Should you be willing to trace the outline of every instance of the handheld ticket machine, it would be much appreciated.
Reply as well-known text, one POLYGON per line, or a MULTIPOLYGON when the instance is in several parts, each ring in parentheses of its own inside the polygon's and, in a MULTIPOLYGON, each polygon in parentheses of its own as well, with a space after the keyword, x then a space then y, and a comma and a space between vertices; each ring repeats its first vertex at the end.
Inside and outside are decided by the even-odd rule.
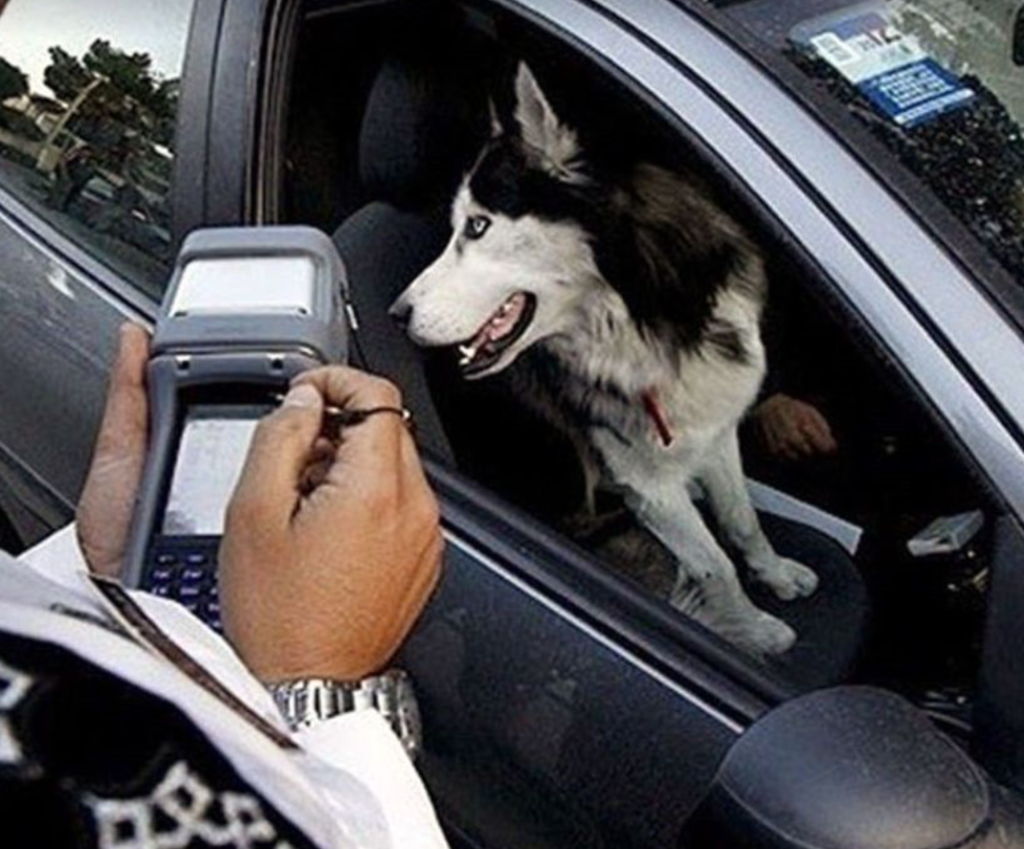
POLYGON ((217 556, 227 508, 258 421, 277 406, 292 377, 313 367, 347 360, 344 266, 331 241, 318 230, 302 227, 204 229, 189 236, 182 248, 155 328, 147 377, 150 406, 150 446, 133 520, 125 572, 125 584, 180 601, 215 629, 221 626, 217 591, 217 556))

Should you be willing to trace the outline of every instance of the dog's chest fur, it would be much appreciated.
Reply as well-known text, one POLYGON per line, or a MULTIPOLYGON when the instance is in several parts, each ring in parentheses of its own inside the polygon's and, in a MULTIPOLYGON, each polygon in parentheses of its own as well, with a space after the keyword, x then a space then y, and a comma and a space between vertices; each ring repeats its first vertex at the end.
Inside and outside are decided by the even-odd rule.
POLYGON ((639 330, 619 297, 605 284, 597 284, 593 293, 579 304, 572 331, 541 342, 523 354, 513 370, 519 396, 528 400, 573 439, 576 445, 607 465, 607 450, 633 455, 646 466, 671 458, 677 475, 681 466, 695 472, 705 451, 728 429, 734 428, 758 392, 764 373, 764 353, 759 330, 760 300, 727 288, 720 294, 703 339, 691 350, 681 350, 639 330), (644 400, 646 394, 657 404, 672 437, 669 445, 644 400))

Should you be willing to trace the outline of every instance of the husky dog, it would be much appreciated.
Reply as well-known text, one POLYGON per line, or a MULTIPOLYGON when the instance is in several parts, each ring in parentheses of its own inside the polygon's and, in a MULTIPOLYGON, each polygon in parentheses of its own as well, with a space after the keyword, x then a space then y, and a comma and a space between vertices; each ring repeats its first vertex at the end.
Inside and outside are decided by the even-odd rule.
POLYGON ((493 135, 456 194, 452 216, 454 235, 443 254, 408 287, 391 309, 416 343, 426 346, 458 346, 464 376, 473 380, 495 374, 513 365, 524 398, 538 404, 572 439, 583 459, 590 497, 602 475, 625 492, 628 506, 678 560, 678 576, 670 600, 736 644, 757 654, 778 654, 790 649, 797 635, 784 622, 757 608, 745 594, 733 565, 690 499, 692 484, 704 492, 723 539, 744 556, 754 575, 784 600, 809 595, 818 581, 811 569, 776 554, 759 525, 744 482, 736 426, 758 392, 766 368, 759 324, 767 287, 762 258, 754 244, 694 178, 646 163, 604 172, 586 159, 575 130, 563 124, 524 63, 517 73, 515 119, 508 130, 493 116, 493 135))

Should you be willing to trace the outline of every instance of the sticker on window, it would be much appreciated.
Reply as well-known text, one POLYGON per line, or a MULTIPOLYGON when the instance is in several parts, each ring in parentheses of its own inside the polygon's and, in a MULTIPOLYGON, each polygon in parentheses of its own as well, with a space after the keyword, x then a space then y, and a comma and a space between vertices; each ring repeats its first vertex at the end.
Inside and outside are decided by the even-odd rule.
POLYGON ((927 54, 914 36, 900 31, 886 13, 884 6, 875 3, 858 5, 853 9, 803 22, 791 31, 789 40, 828 63, 861 91, 877 110, 901 127, 910 127, 967 104, 975 97, 974 91, 927 54))

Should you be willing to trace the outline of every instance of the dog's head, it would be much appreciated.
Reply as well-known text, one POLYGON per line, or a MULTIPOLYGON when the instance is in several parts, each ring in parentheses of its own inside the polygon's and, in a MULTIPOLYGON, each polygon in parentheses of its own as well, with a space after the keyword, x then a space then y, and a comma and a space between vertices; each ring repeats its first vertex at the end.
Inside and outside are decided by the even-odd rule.
POLYGON ((576 212, 585 206, 588 182, 576 133, 558 118, 526 64, 517 73, 515 121, 508 130, 493 116, 493 135, 458 191, 452 209, 453 237, 442 255, 414 281, 392 306, 391 314, 406 324, 412 340, 424 346, 458 346, 464 376, 474 378, 493 374, 507 367, 532 344, 569 329, 573 314, 589 287, 600 284, 589 237, 576 212))

